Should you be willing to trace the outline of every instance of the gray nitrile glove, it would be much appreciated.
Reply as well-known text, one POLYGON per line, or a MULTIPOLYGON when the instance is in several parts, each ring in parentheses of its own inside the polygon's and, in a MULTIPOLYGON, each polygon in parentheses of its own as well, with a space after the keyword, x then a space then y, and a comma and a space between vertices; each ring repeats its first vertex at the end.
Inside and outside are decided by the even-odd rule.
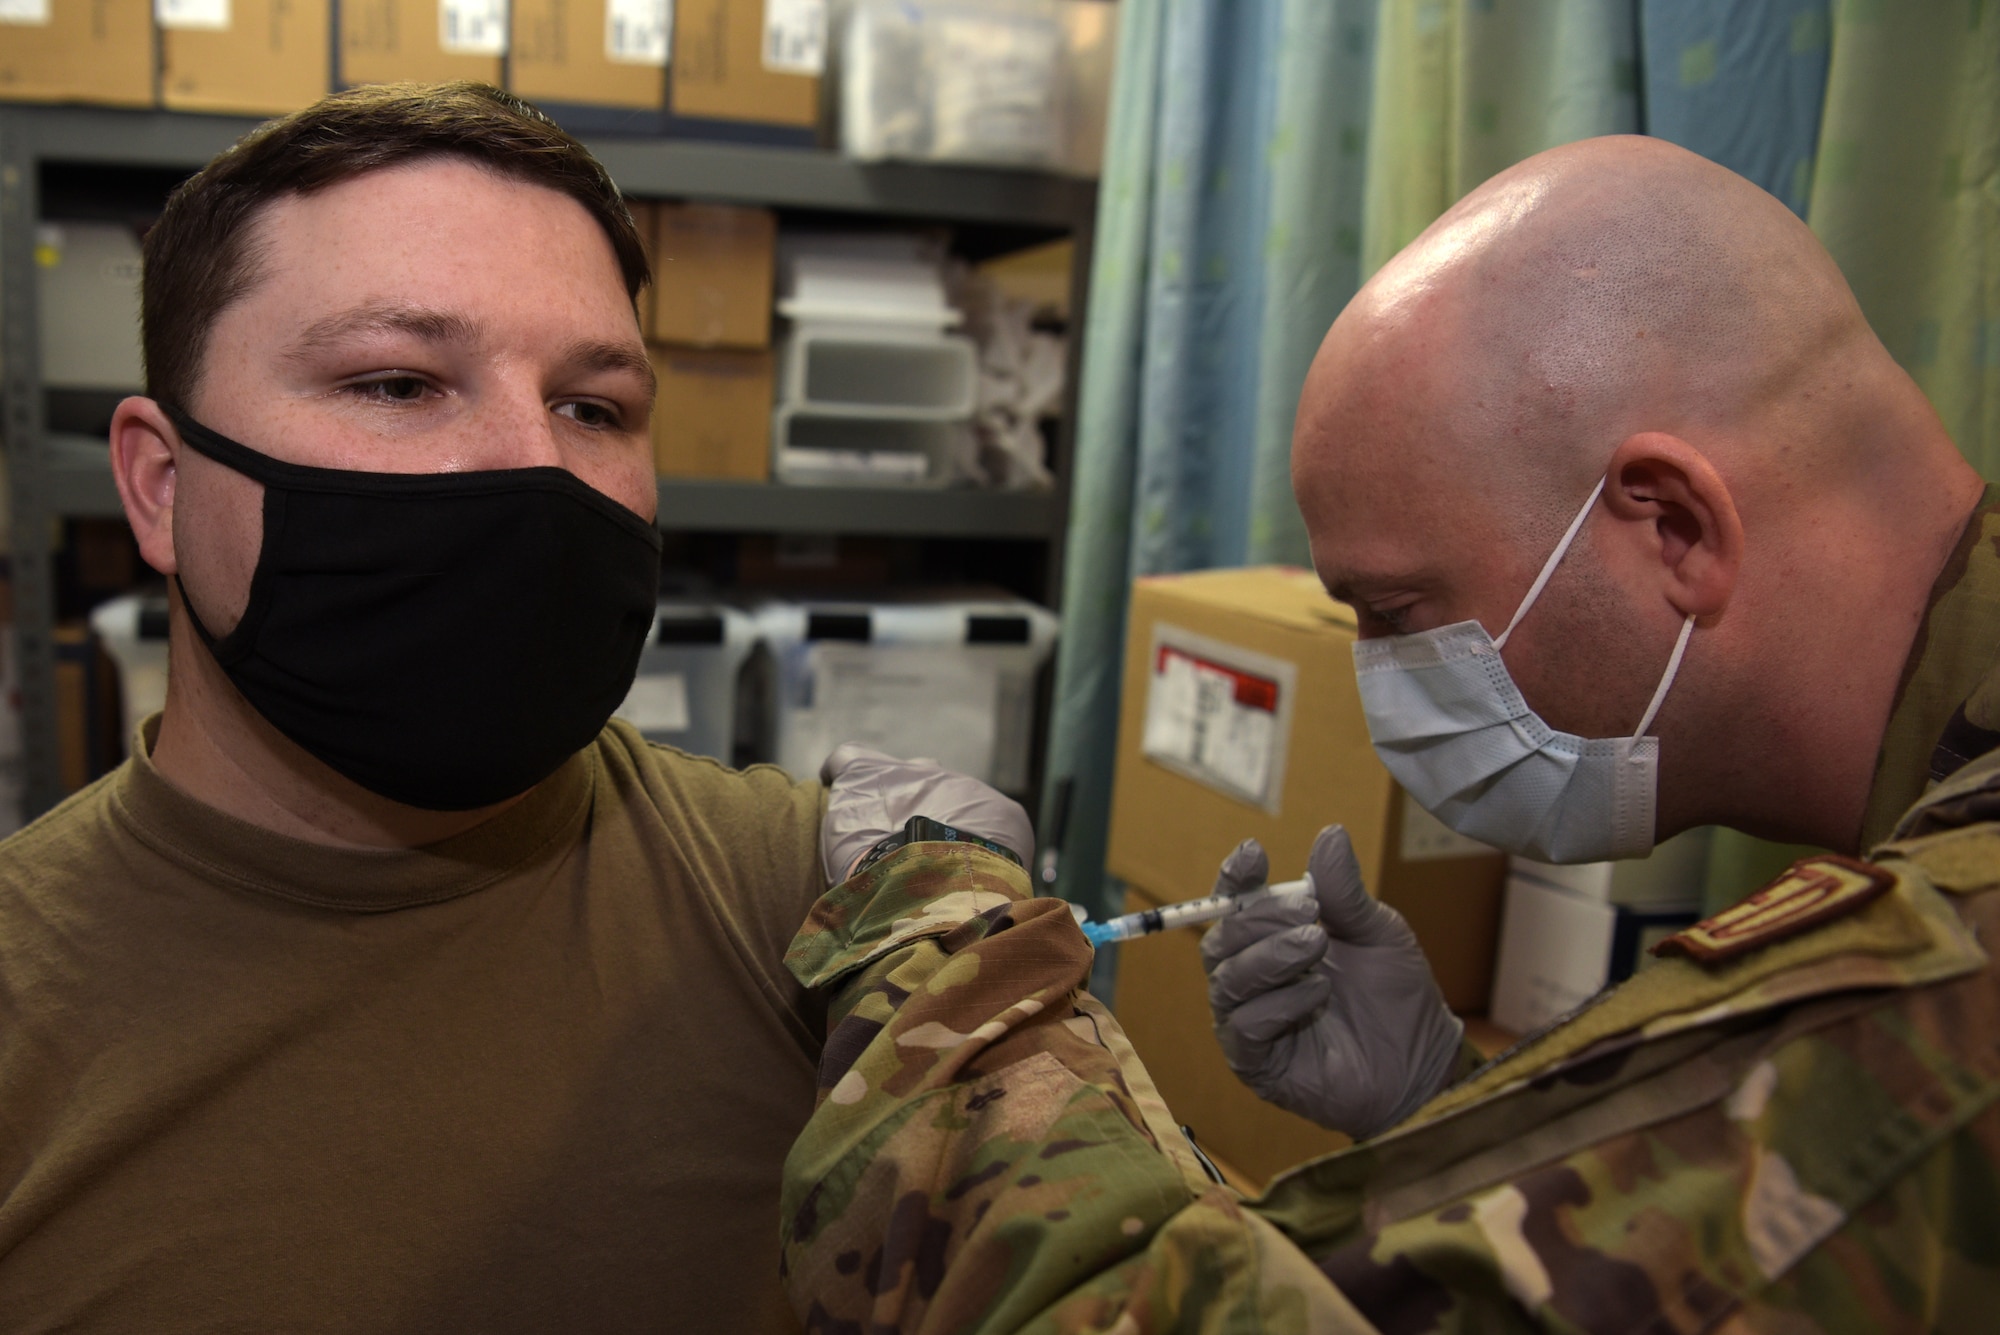
POLYGON ((852 742, 837 747, 822 765, 821 779, 830 788, 819 840, 823 866, 829 885, 844 880, 855 861, 884 837, 901 829, 911 816, 924 816, 1000 844, 1019 854, 1024 865, 1032 865, 1033 829, 1022 806, 981 781, 946 770, 929 760, 905 761, 852 742))
MULTIPOLYGON (((1345 829, 1332 825, 1321 831, 1308 860, 1313 897, 1279 897, 1260 902, 1216 923, 1200 944, 1218 1038, 1231 1067, 1261 1098, 1326 1126, 1363 1139, 1397 1124, 1443 1088, 1456 1064, 1464 1025, 1446 1008, 1425 956, 1402 916, 1367 893, 1345 829)), ((1223 864, 1216 893, 1241 894, 1264 883, 1268 873, 1265 853, 1252 840, 1239 847, 1223 864)))

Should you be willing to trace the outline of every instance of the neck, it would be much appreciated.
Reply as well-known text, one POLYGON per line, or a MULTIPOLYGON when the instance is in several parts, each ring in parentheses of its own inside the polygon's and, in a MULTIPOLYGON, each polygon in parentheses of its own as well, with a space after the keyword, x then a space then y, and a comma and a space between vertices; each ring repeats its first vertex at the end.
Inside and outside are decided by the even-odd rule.
POLYGON ((346 779, 281 734, 251 707, 194 634, 176 593, 169 642, 170 666, 168 695, 151 758, 155 768, 175 786, 201 802, 258 827, 309 842, 349 848, 411 848, 433 843, 477 826, 517 802, 520 797, 465 813, 429 811, 388 800, 346 779))
POLYGON ((1742 666, 1715 694, 1716 707, 1679 746, 1689 779, 1671 822, 1663 800, 1661 831, 1721 823, 1766 838, 1856 853, 1886 730, 1933 590, 1983 490, 1983 482, 1956 455, 1919 501, 1889 517, 1868 505, 1820 519, 1788 545, 1795 557, 1775 570, 1765 597, 1746 599, 1730 638, 1736 643, 1718 656, 1742 666))

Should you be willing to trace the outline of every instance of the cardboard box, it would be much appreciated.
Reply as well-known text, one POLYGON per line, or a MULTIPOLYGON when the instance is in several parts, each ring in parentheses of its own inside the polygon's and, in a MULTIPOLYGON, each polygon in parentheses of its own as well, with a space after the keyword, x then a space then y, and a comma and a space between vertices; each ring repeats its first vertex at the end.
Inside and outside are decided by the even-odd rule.
POLYGON ((311 105, 330 91, 332 38, 331 0, 158 0, 155 11, 160 30, 161 104, 170 109, 256 115, 284 114, 311 105))
MULTIPOLYGON (((1108 852, 1108 870, 1128 884, 1128 911, 1210 894, 1221 859, 1245 837, 1259 838, 1271 857, 1274 881, 1300 876, 1316 832, 1331 822, 1347 826, 1367 887, 1404 914, 1423 945, 1449 1005, 1478 1012, 1488 1001, 1506 861, 1497 851, 1452 833, 1403 794, 1373 754, 1359 702, 1351 653, 1356 631, 1351 611, 1331 600, 1308 570, 1253 567, 1138 580, 1131 604, 1108 852)), ((1343 1138, 1261 1102, 1229 1071, 1213 1033, 1195 932, 1170 932, 1120 946, 1116 1012, 1175 1114, 1222 1158, 1258 1179, 1345 1143, 1343 1138)))
POLYGON ((691 349, 654 344, 650 351, 659 384, 652 422, 656 465, 660 476, 767 481, 770 470, 769 434, 774 383, 773 357, 768 350, 691 349))
POLYGON ((1164 903, 1207 895, 1222 858, 1244 838, 1257 837, 1270 855, 1274 880, 1302 875, 1313 838, 1326 823, 1346 825, 1368 889, 1403 913, 1422 943, 1448 1002, 1456 1009, 1478 1012, 1488 1000, 1506 862, 1501 853, 1452 833, 1405 796, 1373 753, 1358 697, 1351 652, 1356 630, 1351 612, 1327 596, 1311 572, 1287 568, 1251 568, 1142 579, 1135 584, 1130 616, 1108 855, 1109 872, 1164 903))
MULTIPOLYGON (((677 0, 670 105, 675 115, 808 128, 818 123, 819 70, 823 63, 824 32, 818 54, 791 41, 792 33, 767 33, 767 0, 677 0)), ((810 12, 809 6, 769 5, 781 23, 790 12, 810 12)))
POLYGON ((656 249, 657 213, 658 206, 652 202, 627 198, 626 203, 646 257, 649 271, 653 274, 653 285, 640 293, 636 301, 635 310, 642 338, 650 342, 654 340, 653 315, 659 278, 656 249))
POLYGON ((510 90, 530 101, 659 110, 665 102, 667 52, 672 8, 614 0, 513 0, 508 78, 510 90), (657 21, 664 12, 667 27, 657 21))
POLYGON ((655 210, 653 314, 651 338, 691 347, 763 348, 770 346, 777 228, 775 214, 768 209, 712 204, 659 204, 655 210))
MULTIPOLYGON (((1176 1120, 1190 1128, 1201 1146, 1260 1184, 1294 1164, 1345 1147, 1348 1138, 1262 1101, 1231 1072, 1215 1038, 1198 949, 1199 933, 1183 930, 1143 938, 1120 945, 1114 1012, 1162 1092, 1176 1120)), ((1137 890, 1129 888, 1124 911, 1135 912, 1160 905, 1137 890)))
POLYGON ((503 0, 340 0, 337 19, 338 83, 342 86, 374 83, 476 81, 499 86, 508 34, 507 8, 503 0))
POLYGON ((153 105, 154 33, 151 0, 27 0, 8 7, 9 17, 0 20, 0 100, 40 102, 80 102, 144 108, 153 105))

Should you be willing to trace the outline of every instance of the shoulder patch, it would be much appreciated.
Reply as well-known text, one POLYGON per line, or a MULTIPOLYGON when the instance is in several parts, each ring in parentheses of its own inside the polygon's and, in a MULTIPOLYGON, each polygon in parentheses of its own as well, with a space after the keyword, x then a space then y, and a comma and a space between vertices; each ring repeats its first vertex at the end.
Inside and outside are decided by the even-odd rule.
POLYGON ((1729 960, 1800 933, 1823 922, 1858 910, 1890 890, 1895 876, 1879 867, 1840 855, 1826 854, 1800 859, 1774 881, 1737 904, 1658 943, 1650 952, 1657 956, 1683 955, 1705 964, 1729 960))

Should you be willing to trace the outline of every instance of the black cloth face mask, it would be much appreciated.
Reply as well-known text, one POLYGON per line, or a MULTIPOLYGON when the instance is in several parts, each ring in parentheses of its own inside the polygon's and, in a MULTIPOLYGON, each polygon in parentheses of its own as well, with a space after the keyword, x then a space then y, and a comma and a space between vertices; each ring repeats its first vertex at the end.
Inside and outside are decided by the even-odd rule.
POLYGON ((432 475, 321 469, 280 461, 228 439, 169 409, 187 445, 264 486, 262 543, 244 616, 227 636, 213 637, 181 589, 193 629, 238 690, 278 731, 347 778, 392 801, 436 811, 471 810, 524 793, 592 741, 627 694, 654 619, 662 538, 652 524, 556 466, 432 475))

